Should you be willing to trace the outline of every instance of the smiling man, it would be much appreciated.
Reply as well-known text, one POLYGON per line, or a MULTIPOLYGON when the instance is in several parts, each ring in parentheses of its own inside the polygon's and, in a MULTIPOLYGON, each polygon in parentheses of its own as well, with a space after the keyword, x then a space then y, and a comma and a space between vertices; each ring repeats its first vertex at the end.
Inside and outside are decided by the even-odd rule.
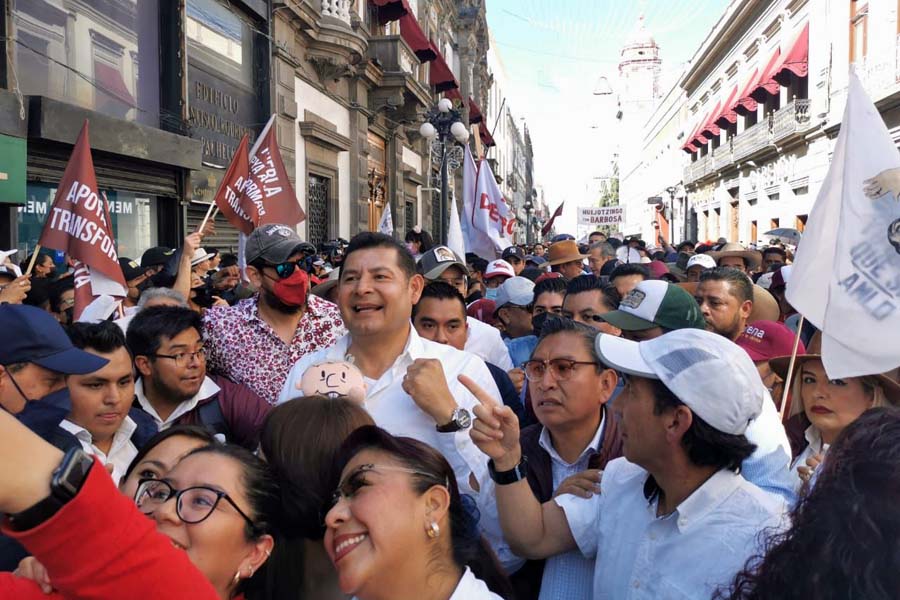
POLYGON ((355 236, 346 249, 341 274, 338 298, 342 318, 349 332, 332 346, 302 358, 293 366, 279 398, 280 403, 300 397, 296 384, 310 365, 329 360, 352 360, 365 377, 367 385, 365 407, 378 425, 395 435, 412 437, 429 444, 443 453, 453 468, 462 490, 472 490, 471 474, 479 481, 486 468, 483 458, 468 437, 472 409, 478 402, 456 379, 463 372, 473 378, 495 398, 499 398, 499 392, 483 360, 470 353, 422 338, 411 325, 412 306, 420 299, 425 282, 407 249, 391 237, 380 233, 364 232, 355 236))
POLYGON ((130 323, 127 334, 127 343, 134 357, 134 364, 140 376, 135 388, 138 405, 153 418, 161 431, 175 424, 202 425, 216 434, 220 434, 228 441, 255 450, 260 428, 271 406, 249 388, 220 376, 206 376, 206 350, 201 337, 202 318, 195 312, 183 307, 159 306, 145 309, 138 313, 130 323))

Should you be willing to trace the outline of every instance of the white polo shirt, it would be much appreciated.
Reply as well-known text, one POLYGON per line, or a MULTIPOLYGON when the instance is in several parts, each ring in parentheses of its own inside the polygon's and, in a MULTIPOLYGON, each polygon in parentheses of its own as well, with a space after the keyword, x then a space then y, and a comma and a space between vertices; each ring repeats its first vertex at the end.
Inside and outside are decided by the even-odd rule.
POLYGON ((657 517, 658 499, 645 496, 649 474, 640 467, 620 458, 608 463, 601 480, 602 493, 586 500, 572 495, 557 496, 554 501, 563 509, 570 529, 579 549, 585 557, 596 557, 592 599, 597 600, 649 600, 653 599, 684 600, 710 597, 719 586, 727 586, 749 558, 761 552, 766 535, 782 529, 788 524, 786 503, 778 496, 764 492, 737 474, 723 469, 713 475, 670 514, 657 517))
POLYGON ((502 600, 501 596, 495 594, 490 591, 485 582, 476 578, 472 571, 467 566, 463 575, 453 593, 448 600, 502 600))
POLYGON ((213 380, 206 376, 198 392, 191 398, 180 403, 167 419, 163 420, 149 401, 146 396, 143 389, 143 378, 139 379, 135 385, 135 393, 137 401, 142 409, 152 417, 160 431, 168 428, 176 422, 180 417, 194 409, 198 404, 201 399, 208 398, 219 391, 220 388, 213 380))
POLYGON ((109 452, 105 453, 94 445, 91 433, 83 427, 67 419, 60 422, 59 426, 74 435, 81 445, 82 449, 87 453, 97 457, 105 465, 112 465, 112 479, 117 486, 124 475, 128 467, 139 451, 131 440, 131 438, 137 428, 136 423, 127 415, 115 433, 109 452))
POLYGON ((493 364, 506 372, 514 368, 509 352, 498 329, 473 317, 467 317, 468 332, 464 350, 472 353, 489 363, 493 364))
MULTIPOLYGON (((468 477, 473 472, 478 482, 487 475, 487 459, 472 442, 468 430, 446 433, 437 433, 435 421, 417 406, 413 400, 402 388, 402 381, 408 368, 416 358, 433 358, 441 362, 449 389, 458 405, 474 416, 473 408, 480 403, 457 379, 458 375, 465 374, 499 402, 499 392, 491 375, 483 360, 470 353, 424 339, 410 326, 410 333, 403 351, 388 370, 374 383, 369 382, 364 406, 378 425, 394 435, 411 437, 430 445, 442 453, 454 470, 462 493, 473 493, 468 477)), ((295 385, 308 367, 320 362, 345 360, 352 336, 348 334, 338 340, 334 345, 303 357, 292 367, 278 400, 279 405, 297 395, 295 385)))

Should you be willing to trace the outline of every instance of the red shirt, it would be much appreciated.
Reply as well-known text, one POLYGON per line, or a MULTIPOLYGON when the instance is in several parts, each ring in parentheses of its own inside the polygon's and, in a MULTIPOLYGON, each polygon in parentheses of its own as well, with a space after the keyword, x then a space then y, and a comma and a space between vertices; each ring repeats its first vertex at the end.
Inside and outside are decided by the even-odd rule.
POLYGON ((3 533, 18 540, 47 568, 53 586, 59 591, 47 595, 32 581, 19 578, 10 573, 0 573, 0 597, 19 600, 48 599, 108 600, 114 598, 126 598, 130 600, 188 599, 195 600, 219 600, 215 589, 199 570, 191 563, 186 553, 175 548, 167 537, 156 532, 154 521, 141 514, 132 501, 117 490, 103 466, 96 461, 78 495, 51 518, 34 529, 23 532, 12 532, 4 522, 3 533))
POLYGON ((208 356, 208 369, 247 386, 271 404, 275 404, 282 389, 292 366, 305 355, 330 346, 346 333, 337 305, 315 296, 309 295, 307 307, 290 344, 285 344, 268 323, 258 316, 258 295, 229 307, 214 307, 208 310, 204 319, 204 335, 208 356))

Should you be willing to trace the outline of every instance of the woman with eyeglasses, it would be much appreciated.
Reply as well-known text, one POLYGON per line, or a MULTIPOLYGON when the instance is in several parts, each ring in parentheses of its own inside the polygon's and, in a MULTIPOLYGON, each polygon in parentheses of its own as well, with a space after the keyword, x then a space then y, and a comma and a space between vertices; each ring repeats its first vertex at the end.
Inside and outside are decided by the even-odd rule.
POLYGON ((77 448, 64 455, 23 427, 10 415, 0 412, 0 461, 4 466, 4 476, 0 481, 0 512, 7 514, 2 531, 18 539, 44 566, 57 591, 47 596, 36 582, 7 573, 0 574, 0 597, 27 600, 31 598, 127 598, 134 600, 166 598, 225 599, 249 597, 274 544, 273 536, 279 507, 278 486, 264 463, 240 447, 220 445, 203 446, 190 451, 165 477, 140 480, 134 501, 117 492, 103 466, 77 448))
MULTIPOLYGON (((900 387, 896 370, 890 373, 835 379, 828 378, 821 359, 822 337, 819 331, 811 339, 805 355, 797 356, 791 383, 792 399, 789 409, 788 431, 802 431, 802 438, 795 436, 792 443, 794 455, 790 470, 797 474, 795 485, 798 492, 814 484, 814 472, 824 459, 831 445, 841 432, 867 410, 873 407, 889 405, 900 406, 900 387)), ((769 362, 771 368, 781 379, 786 379, 790 356, 774 357, 769 362)))
POLYGON ((375 426, 364 426, 352 433, 342 447, 338 463, 341 469, 341 479, 334 496, 334 504, 325 517, 325 548, 336 569, 342 591, 363 600, 491 600, 510 596, 510 589, 492 554, 479 535, 476 511, 472 498, 460 496, 453 470, 441 454, 426 444, 410 438, 396 437, 375 426))

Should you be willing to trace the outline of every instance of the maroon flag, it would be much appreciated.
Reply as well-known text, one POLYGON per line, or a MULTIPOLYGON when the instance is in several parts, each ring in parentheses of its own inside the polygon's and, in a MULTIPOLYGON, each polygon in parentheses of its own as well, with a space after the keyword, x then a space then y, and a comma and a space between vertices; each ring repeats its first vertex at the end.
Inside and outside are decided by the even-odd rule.
POLYGON ((271 223, 280 223, 293 226, 305 220, 306 216, 298 201, 288 177, 276 139, 274 124, 275 116, 273 114, 265 128, 250 151, 249 166, 250 175, 243 191, 245 198, 244 206, 253 205, 258 215, 257 225, 271 223))
POLYGON ((557 217, 561 216, 564 204, 564 200, 557 208, 551 217, 546 223, 541 231, 542 236, 546 237, 552 229, 554 222, 557 217))
POLYGON ((249 235, 258 224, 259 218, 257 207, 244 193, 248 183, 250 174, 249 159, 249 136, 245 133, 235 153, 231 163, 220 184, 214 200, 220 211, 230 223, 244 234, 249 235))

